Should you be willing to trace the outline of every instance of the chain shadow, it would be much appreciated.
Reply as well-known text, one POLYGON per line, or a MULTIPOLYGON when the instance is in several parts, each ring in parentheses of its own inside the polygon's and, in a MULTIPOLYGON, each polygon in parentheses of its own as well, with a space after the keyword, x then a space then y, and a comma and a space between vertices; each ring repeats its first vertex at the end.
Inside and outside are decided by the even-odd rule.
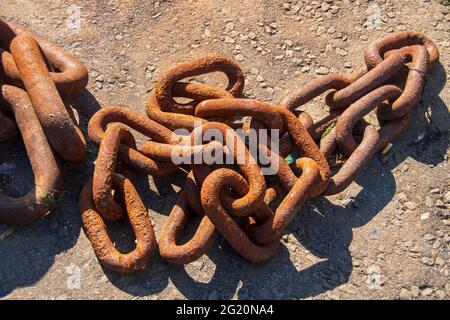
MULTIPOLYGON (((306 206, 294 220, 288 230, 301 244, 321 261, 304 268, 301 261, 293 261, 285 245, 281 245, 278 253, 268 262, 261 264, 253 264, 246 261, 231 249, 224 239, 219 237, 213 246, 206 254, 215 266, 211 279, 206 283, 195 280, 187 271, 184 266, 170 266, 168 275, 175 287, 188 299, 295 299, 311 297, 327 291, 347 282, 352 270, 352 260, 348 248, 352 239, 352 229, 365 224, 373 218, 391 199, 395 191, 395 181, 392 176, 383 174, 369 181, 373 184, 382 186, 387 191, 381 196, 377 193, 373 193, 364 189, 356 197, 364 201, 370 196, 377 196, 377 205, 356 209, 352 207, 348 208, 334 205, 325 198, 316 199, 312 201, 313 206, 306 206), (322 215, 317 214, 318 210, 322 215)), ((389 171, 375 158, 371 164, 375 171, 389 171)))
POLYGON ((450 115, 449 108, 441 98, 440 94, 446 87, 447 75, 443 65, 439 64, 427 77, 427 81, 423 93, 423 98, 415 109, 413 120, 409 128, 402 136, 400 142, 404 142, 408 148, 395 153, 396 159, 392 159, 397 162, 402 162, 406 156, 410 156, 414 159, 422 163, 430 165, 436 165, 443 162, 450 142, 450 134, 448 125, 450 122, 450 115))
POLYGON ((85 89, 78 95, 72 98, 72 102, 77 110, 87 118, 85 119, 90 119, 97 111, 101 109, 101 106, 94 96, 89 90, 85 89))
MULTIPOLYGON (((448 108, 438 95, 445 88, 446 74, 441 64, 431 75, 424 92, 424 99, 414 112, 413 124, 397 141, 386 165, 382 165, 375 157, 366 170, 355 181, 364 188, 355 198, 353 202, 367 204, 359 207, 334 205, 324 197, 311 202, 323 216, 306 206, 294 220, 288 231, 309 251, 318 258, 323 260, 306 267, 299 261, 293 262, 286 247, 282 245, 277 255, 266 263, 259 265, 249 263, 240 258, 220 237, 217 243, 221 249, 212 248, 207 254, 217 267, 209 283, 202 283, 192 278, 183 267, 167 265, 155 254, 149 268, 132 276, 121 276, 105 270, 108 279, 117 287, 133 295, 142 296, 160 292, 167 287, 169 278, 184 296, 190 299, 229 299, 235 297, 239 299, 294 299, 311 297, 325 292, 347 282, 353 268, 351 255, 348 248, 353 236, 353 228, 367 224, 392 198, 396 189, 395 179, 390 171, 410 156, 423 163, 435 165, 442 162, 449 143, 449 135, 447 127, 449 120, 448 108), (426 122, 424 118, 426 105, 431 105, 432 111, 426 122)), ((75 165, 64 164, 66 187, 63 202, 75 205, 58 206, 54 213, 29 226, 23 227, 0 243, 0 294, 5 295, 16 288, 34 284, 46 273, 53 263, 55 255, 72 247, 77 240, 81 226, 77 204, 79 191, 87 177, 87 173, 92 171, 97 149, 89 143, 89 155, 83 162, 75 165)), ((158 190, 163 188, 163 194, 156 193, 140 183, 139 190, 142 194, 146 206, 160 212, 170 212, 171 205, 176 202, 176 191, 168 186, 168 182, 182 187, 179 179, 156 178, 154 183, 158 190)), ((86 91, 72 100, 82 114, 90 116, 101 107, 90 92, 86 91)), ((24 174, 31 174, 31 167, 19 163, 24 174)), ((87 119, 81 118, 81 128, 86 135, 87 119)), ((11 152, 2 152, 1 160, 5 161, 11 152)), ((19 179, 27 186, 29 179, 19 179)))
MULTIPOLYGON (((64 188, 56 207, 48 214, 32 224, 25 226, 15 227, 13 233, 0 241, 0 294, 4 297, 18 287, 31 286, 43 277, 55 261, 55 256, 72 248, 76 243, 80 233, 81 225, 77 203, 80 189, 84 180, 80 178, 80 172, 83 172, 84 162, 76 164, 61 164, 61 168, 64 173, 64 188)), ((34 182, 32 170, 22 142, 11 147, 8 153, 1 155, 0 163, 7 162, 14 163, 16 170, 11 176, 11 184, 7 186, 8 193, 14 196, 18 196, 24 194, 33 187, 34 182)), ((0 225, 2 231, 7 230, 8 226, 0 225)))
MULTIPOLYGON (((61 196, 55 208, 47 215, 30 225, 15 227, 13 233, 0 241, 0 296, 6 296, 17 288, 31 286, 42 278, 53 264, 55 260, 55 256, 70 249, 76 244, 82 227, 78 205, 78 198, 80 190, 89 177, 87 173, 93 171, 93 162, 96 156, 95 147, 88 142, 88 154, 84 160, 76 164, 60 162, 64 181, 61 196)), ((12 164, 14 169, 9 175, 7 183, 0 186, 13 196, 18 196, 24 194, 33 187, 34 181, 33 174, 23 142, 20 138, 16 144, 1 145, 0 163, 12 164)), ((74 107, 84 116, 91 116, 83 108, 94 111, 100 108, 99 104, 88 90, 84 90, 81 94, 70 99, 74 107)), ((80 127, 86 137, 88 118, 80 116, 80 127)), ((0 232, 8 229, 7 225, 0 225, 0 232)))
MULTIPOLYGON (((324 198, 314 200, 313 205, 323 216, 308 207, 303 208, 290 226, 287 232, 294 236, 300 244, 315 256, 315 262, 311 263, 303 257, 291 256, 286 246, 290 246, 291 250, 298 251, 297 244, 292 244, 292 240, 288 240, 291 244, 283 243, 275 256, 267 262, 260 264, 253 264, 245 261, 227 245, 223 239, 218 240, 222 250, 217 250, 217 245, 206 254, 215 263, 216 268, 211 279, 208 283, 201 283, 193 279, 183 267, 176 267, 170 274, 170 278, 179 291, 189 299, 229 299, 233 298, 242 299, 299 299, 311 297, 325 292, 347 282, 353 269, 351 256, 348 248, 352 239, 352 228, 365 224, 375 216, 384 204, 388 203, 393 194, 396 182, 392 179, 388 179, 389 188, 390 192, 385 195, 378 206, 369 208, 364 207, 359 210, 350 210, 341 206, 336 206, 324 198)), ((383 184, 387 183, 384 177, 383 184)))
MULTIPOLYGON (((172 266, 165 263, 157 256, 148 268, 132 276, 119 275, 105 270, 108 279, 118 288, 133 295, 142 296, 157 293, 164 289, 170 279, 177 289, 188 299, 229 299, 235 297, 239 299, 295 299, 312 297, 347 283, 353 269, 352 258, 348 249, 353 237, 353 229, 365 225, 391 201, 396 189, 396 182, 391 172, 409 156, 429 165, 441 163, 448 146, 448 132, 445 127, 449 119, 448 108, 438 96, 445 86, 446 76, 444 68, 440 66, 431 75, 425 90, 424 99, 415 110, 412 125, 395 143, 394 149, 384 166, 376 156, 355 182, 364 188, 352 199, 358 206, 352 204, 345 206, 335 205, 324 197, 311 201, 294 220, 288 231, 306 249, 319 260, 306 267, 299 261, 294 261, 283 244, 276 256, 266 263, 257 265, 246 262, 229 247, 225 240, 219 237, 214 247, 206 255, 216 266, 211 279, 206 283, 195 280, 183 266, 172 266), (427 105, 432 105, 432 112, 426 120, 425 111, 427 105)), ((158 192, 151 190, 146 183, 140 185, 140 191, 147 206, 158 212, 169 212, 177 196, 170 184, 182 186, 183 174, 173 178, 155 178, 153 182, 158 192)), ((379 230, 373 229, 374 237, 379 230)))
MULTIPOLYGON (((193 279, 183 267, 176 267, 170 274, 170 278, 180 292, 190 299, 208 299, 212 297, 207 293, 216 292, 211 296, 216 299, 229 299, 234 297, 240 299, 298 299, 312 297, 330 290, 348 282, 353 269, 352 259, 349 247, 353 237, 353 229, 367 224, 391 201, 397 188, 395 179, 391 171, 410 157, 427 164, 436 165, 444 161, 449 142, 449 133, 447 128, 450 118, 448 108, 439 96, 446 83, 446 75, 444 67, 440 65, 430 76, 424 91, 424 98, 415 109, 410 127, 395 143, 393 151, 381 162, 379 157, 374 157, 366 168, 355 181, 362 189, 347 206, 335 205, 324 197, 313 200, 302 209, 291 225, 288 230, 299 242, 306 249, 316 257, 324 260, 314 263, 308 267, 297 270, 296 263, 292 261, 288 250, 283 245, 276 256, 264 264, 256 265, 243 261, 225 243, 222 252, 210 250, 208 257, 217 265, 211 280, 207 283, 201 283, 193 279), (426 110, 431 105, 431 113, 426 110)), ((371 236, 376 236, 380 232, 379 228, 374 228, 371 236)))
MULTIPOLYGON (((207 283, 198 280, 187 271, 185 266, 170 266, 157 257, 152 265, 140 274, 132 277, 125 277, 110 273, 107 278, 122 290, 135 295, 143 296, 163 290, 169 278, 177 289, 188 299, 296 299, 312 297, 328 291, 348 282, 353 268, 352 258, 349 249, 353 236, 353 229, 365 225, 377 215, 392 199, 396 190, 396 181, 391 171, 411 156, 421 162, 435 165, 443 161, 443 157, 448 147, 448 133, 445 126, 449 119, 448 109, 438 95, 444 89, 446 76, 443 68, 439 67, 434 73, 425 89, 425 99, 415 108, 412 125, 395 143, 393 150, 383 164, 378 157, 374 157, 364 171, 357 178, 355 182, 363 188, 358 194, 352 196, 352 201, 346 206, 334 204, 325 198, 314 199, 305 206, 289 227, 288 232, 319 261, 311 263, 306 267, 302 262, 304 257, 300 257, 300 261, 293 261, 295 255, 291 256, 285 245, 281 245, 279 252, 269 261, 259 265, 246 262, 232 250, 223 238, 219 237, 214 245, 206 254, 215 266, 215 270, 204 270, 213 274, 207 283), (426 119, 426 106, 432 104, 432 114, 426 119), (438 124, 444 124, 443 129, 438 124)), ((164 178, 155 180, 156 189, 171 193, 162 203, 158 203, 156 212, 170 212, 171 205, 175 202, 176 195, 168 185, 168 180, 164 178)), ((379 228, 374 228, 370 236, 376 236, 380 232, 379 228)), ((176 178, 178 187, 183 184, 176 178)), ((150 199, 148 193, 143 199, 150 199)))
MULTIPOLYGON (((183 186, 186 175, 179 170, 177 173, 166 177, 159 177, 153 176, 150 181, 146 175, 134 175, 133 183, 137 189, 146 208, 152 211, 151 217, 157 239, 158 232, 161 227, 159 224, 159 219, 155 219, 155 212, 162 214, 169 214, 173 205, 175 204, 178 195, 173 186, 179 188, 183 186)), ((170 266, 164 263, 159 254, 158 250, 155 251, 147 268, 131 275, 124 275, 113 272, 103 267, 102 268, 109 281, 121 290, 130 294, 141 297, 151 295, 160 292, 167 287, 169 278, 170 266)), ((122 252, 129 252, 134 249, 135 244, 134 242, 135 236, 127 220, 120 224, 114 223, 108 225, 109 233, 118 250, 122 252), (117 237, 118 234, 122 234, 122 237, 117 237)))

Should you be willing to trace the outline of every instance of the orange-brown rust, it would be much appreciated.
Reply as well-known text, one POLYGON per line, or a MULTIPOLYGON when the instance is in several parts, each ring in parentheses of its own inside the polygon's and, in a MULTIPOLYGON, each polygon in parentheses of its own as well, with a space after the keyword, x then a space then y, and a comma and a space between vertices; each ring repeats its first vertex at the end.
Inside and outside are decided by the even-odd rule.
POLYGON ((267 128, 276 130, 283 131, 283 122, 281 118, 271 105, 254 99, 215 99, 211 100, 207 100, 200 103, 195 110, 195 115, 200 118, 223 117, 249 116, 262 122, 267 128))
MULTIPOLYGON (((148 117, 172 130, 181 129, 186 129, 191 132, 194 129, 195 125, 199 125, 208 121, 193 115, 171 112, 166 112, 162 110, 154 92, 152 92, 147 103, 147 107, 146 108, 148 117)), ((231 93, 224 89, 212 87, 202 84, 177 82, 173 85, 172 92, 173 97, 181 97, 194 100, 191 104, 195 110, 199 102, 210 99, 229 98, 234 98, 231 93)))
POLYGON ((239 97, 242 93, 244 86, 244 77, 241 69, 235 61, 227 57, 220 55, 212 55, 182 63, 169 70, 160 76, 156 84, 155 91, 156 98, 162 110, 166 112, 172 112, 193 115, 195 107, 191 104, 183 105, 178 104, 174 99, 172 93, 172 89, 175 83, 187 78, 218 71, 223 73, 227 76, 229 83, 227 90, 235 97, 239 97))
POLYGON ((22 34, 13 39, 11 43, 11 51, 23 81, 28 94, 46 135, 50 143, 57 153, 64 159, 68 161, 75 162, 81 161, 87 153, 86 142, 81 131, 73 122, 50 76, 37 43, 30 35, 22 34))
MULTIPOLYGON (((169 144, 178 143, 178 140, 173 141, 173 132, 167 128, 152 120, 147 118, 139 113, 130 109, 121 107, 107 107, 98 111, 91 119, 88 126, 88 134, 90 139, 99 146, 103 138, 107 125, 114 122, 119 122, 132 128, 146 136, 151 138, 155 141, 169 144)), ((139 151, 124 144, 120 144, 119 149, 119 159, 136 170, 152 175, 163 176, 174 172, 178 168, 171 163, 155 161, 145 156, 139 151)))
MULTIPOLYGON (((428 51, 423 46, 415 45, 413 46, 406 47, 397 50, 408 56, 409 56, 412 61, 408 65, 409 70, 402 94, 396 101, 391 104, 382 104, 377 110, 377 117, 383 120, 392 120, 404 117, 408 113, 412 110, 419 101, 421 97, 425 81, 425 76, 428 70, 430 62, 428 51)), ((386 56, 392 55, 394 51, 390 51, 386 56)))
POLYGON ((186 182, 186 188, 189 184, 190 187, 181 192, 177 201, 165 223, 159 239, 159 250, 162 258, 166 261, 173 264, 186 264, 196 260, 206 253, 215 238, 215 227, 209 219, 204 213, 203 208, 201 207, 199 191, 192 172, 188 176, 186 182), (195 233, 190 240, 183 244, 179 245, 177 243, 183 232, 187 223, 190 219, 193 210, 201 210, 197 214, 202 216, 200 223, 195 233), (196 202, 193 208, 189 203, 196 202))
POLYGON ((286 109, 281 107, 275 107, 282 118, 285 128, 286 128, 293 143, 296 147, 303 157, 307 157, 312 159, 318 163, 321 178, 319 183, 315 184, 312 188, 312 196, 317 196, 325 190, 329 181, 330 173, 329 165, 326 159, 315 142, 293 113, 286 109))
POLYGON ((401 89, 393 85, 385 85, 374 90, 369 93, 354 103, 347 109, 343 113, 339 118, 336 124, 336 140, 342 152, 348 157, 354 152, 358 145, 354 139, 352 134, 354 125, 366 115, 380 105, 383 101, 391 99, 397 99, 402 93, 401 89))
POLYGON ((188 145, 175 145, 160 143, 152 141, 146 141, 142 146, 141 152, 146 156, 153 159, 160 161, 167 162, 174 162, 176 156, 180 161, 180 163, 174 163, 178 165, 185 163, 180 160, 187 160, 186 164, 191 164, 196 157, 202 157, 204 153, 219 152, 223 152, 223 146, 220 142, 212 141, 203 145, 196 145, 192 146, 188 145))
POLYGON ((391 78, 402 68, 407 59, 407 55, 397 52, 391 55, 374 68, 348 86, 343 89, 329 93, 326 97, 326 101, 329 106, 334 109, 341 109, 347 107, 351 104, 378 87, 391 78))
POLYGON ((370 43, 364 54, 364 59, 367 66, 370 69, 374 68, 382 62, 385 55, 388 51, 399 49, 410 46, 419 45, 424 47, 428 51, 430 63, 430 68, 436 67, 439 62, 439 50, 433 41, 429 38, 421 33, 413 31, 405 31, 401 32, 397 32, 374 41, 370 43))
POLYGON ((0 45, 4 50, 0 49, 1 62, 0 66, 4 71, 9 82, 15 85, 22 86, 22 78, 13 57, 9 52, 11 43, 15 36, 23 34, 29 35, 36 40, 51 65, 57 71, 50 72, 50 76, 61 93, 67 95, 72 95, 80 93, 88 85, 88 73, 85 67, 73 54, 66 50, 37 35, 30 30, 12 22, 0 18, 0 33, 3 37, 0 37, 0 45))
MULTIPOLYGON (((228 126, 224 124, 216 122, 209 122, 195 129, 191 134, 192 144, 197 145, 196 137, 200 136, 200 132, 205 132, 209 130, 218 130, 222 136, 224 145, 229 149, 240 170, 249 183, 249 190, 244 196, 238 199, 226 198, 225 205, 227 209, 237 216, 247 216, 256 210, 263 202, 266 189, 266 183, 261 171, 256 161, 250 153, 244 143, 235 132, 228 126), (232 146, 232 149, 228 148, 232 146)), ((205 164, 197 165, 192 165, 193 173, 197 180, 202 181, 198 177, 197 173, 199 168, 209 166, 205 164)))
POLYGON ((107 129, 102 140, 100 145, 97 159, 96 159, 92 185, 93 193, 93 200, 98 211, 105 219, 113 221, 121 218, 124 214, 121 206, 114 199, 112 193, 112 182, 115 169, 117 156, 120 143, 123 142, 131 148, 135 147, 135 142, 133 137, 126 127, 118 123, 112 123, 107 129))
POLYGON ((269 244, 277 240, 282 236, 283 232, 291 222, 295 215, 300 209, 308 198, 311 187, 320 180, 319 168, 317 164, 314 160, 307 158, 301 158, 296 161, 296 166, 303 172, 295 184, 281 203, 274 214, 267 221, 260 225, 251 225, 249 231, 252 239, 259 244, 269 244))
POLYGON ((128 217, 136 237, 136 248, 129 253, 123 254, 116 249, 110 239, 101 215, 97 212, 92 195, 92 180, 88 181, 83 188, 81 193, 79 202, 84 230, 93 247, 95 253, 101 264, 110 270, 122 273, 132 273, 144 269, 150 261, 151 255, 157 248, 154 232, 147 211, 131 181, 119 175, 115 174, 113 178, 113 184, 115 189, 120 193, 124 200, 128 217))
MULTIPOLYGON (((239 99, 244 84, 242 73, 237 65, 216 57, 211 57, 192 61, 171 69, 161 77, 147 105, 149 120, 129 110, 114 107, 99 111, 90 122, 88 130, 92 140, 100 146, 99 168, 104 167, 105 177, 113 172, 117 152, 121 160, 138 170, 157 175, 170 173, 184 162, 175 161, 174 154, 190 161, 191 170, 184 187, 163 228, 160 238, 160 253, 164 260, 176 264, 186 264, 198 259, 207 251, 217 230, 241 256, 252 262, 262 262, 275 255, 282 235, 296 213, 308 199, 321 195, 331 195, 343 191, 366 165, 374 154, 402 133, 408 125, 412 108, 420 98, 425 74, 428 70, 430 54, 432 63, 437 63, 438 52, 428 39, 419 44, 417 40, 405 40, 405 46, 379 47, 380 61, 348 76, 332 74, 315 80, 282 101, 282 107, 250 99, 239 99), (281 138, 278 149, 264 139, 257 139, 258 154, 267 158, 255 159, 244 142, 254 133, 248 129, 279 129, 281 138), (215 71, 223 71, 229 78, 228 91, 202 84, 178 82, 185 78, 215 71), (317 96, 330 90, 325 99, 331 108, 330 114, 315 123, 310 114, 302 110, 294 110, 317 96), (153 140, 144 143, 141 151, 137 150, 133 141, 121 136, 119 128, 116 133, 115 145, 108 138, 110 132, 126 124, 153 140), (197 214, 202 221, 188 242, 180 243, 184 230, 193 213, 197 214), (338 172, 332 177, 327 159, 342 153, 348 157, 338 172), (376 107, 380 129, 367 123, 363 118, 376 107), (262 174, 267 159, 270 165, 278 163, 279 170, 266 179, 262 174), (298 152, 301 157, 292 165, 284 157, 291 152, 291 158, 298 152), (176 102, 173 97, 189 98, 186 104, 176 102), (223 164, 220 160, 233 160, 234 165, 223 164), (363 138, 359 144, 355 140, 354 135, 363 138), (173 134, 176 129, 184 129, 183 133, 173 134)), ((107 195, 106 207, 112 208, 114 204, 108 179, 102 179, 97 182, 107 195)), ((248 146, 253 152, 251 139, 248 146)))
MULTIPOLYGON (((327 188, 322 195, 329 196, 339 193, 346 189, 368 163, 377 150, 377 148, 379 141, 379 134, 376 128, 365 123, 359 131, 363 131, 363 137, 361 142, 339 170, 330 180, 330 182, 327 188)), ((335 140, 335 129, 327 138, 335 140)), ((335 149, 332 149, 326 152, 332 153, 335 149)))
POLYGON ((334 73, 321 77, 317 78, 303 86, 293 93, 288 97, 282 100, 281 105, 286 108, 292 112, 297 108, 305 104, 318 96, 331 89, 340 90, 351 84, 353 79, 348 76, 334 73))
POLYGON ((401 118, 391 121, 382 122, 381 127, 378 131, 379 135, 379 140, 377 144, 377 151, 379 151, 394 140, 405 130, 406 130, 409 125, 411 118, 411 113, 408 114, 401 118))
POLYGON ((34 187, 29 193, 21 197, 15 198, 0 193, 0 224, 4 223, 9 224, 28 224, 33 222, 41 217, 50 211, 60 189, 62 177, 57 161, 49 145, 46 137, 41 127, 32 105, 26 92, 19 88, 7 85, 1 85, 1 94, 3 101, 12 110, 19 130, 22 136, 34 175, 34 187))
POLYGON ((220 196, 222 188, 229 187, 238 190, 245 188, 246 180, 235 171, 228 169, 221 168, 214 171, 208 175, 203 184, 201 190, 201 200, 206 214, 216 228, 221 234, 236 251, 246 259, 252 262, 262 262, 271 258, 276 252, 280 243, 279 238, 267 245, 259 245, 252 241, 239 226, 222 205, 220 200, 220 196))
MULTIPOLYGON (((342 114, 343 110, 330 110, 330 114, 326 116, 320 120, 316 122, 311 124, 312 118, 307 112, 302 112, 299 116, 299 120, 301 124, 308 132, 311 137, 314 141, 319 141, 322 135, 326 130, 331 125, 336 122, 337 118, 342 114)), ((292 151, 294 147, 289 134, 285 134, 280 140, 280 145, 279 149, 280 151, 280 155, 286 156, 292 151)))

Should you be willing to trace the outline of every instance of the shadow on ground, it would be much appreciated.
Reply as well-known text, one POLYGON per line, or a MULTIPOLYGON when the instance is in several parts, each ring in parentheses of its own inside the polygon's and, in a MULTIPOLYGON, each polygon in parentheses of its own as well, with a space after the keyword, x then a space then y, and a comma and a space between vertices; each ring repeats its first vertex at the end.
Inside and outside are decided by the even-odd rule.
MULTIPOLYGON (((353 236, 352 229, 365 225, 391 201, 396 189, 396 183, 391 171, 409 157, 429 165, 436 165, 444 161, 449 141, 448 125, 450 118, 447 107, 438 95, 445 86, 446 76, 444 68, 441 64, 430 76, 424 94, 424 100, 415 108, 412 125, 397 141, 385 164, 375 157, 356 181, 363 189, 353 198, 353 203, 344 207, 333 204, 323 197, 309 202, 298 215, 288 230, 304 247, 321 260, 304 269, 298 270, 292 260, 286 247, 282 245, 277 255, 266 263, 258 265, 248 263, 238 256, 220 236, 207 254, 216 266, 214 274, 208 283, 198 282, 190 276, 184 267, 168 265, 155 255, 149 268, 132 276, 118 275, 105 270, 108 279, 121 290, 137 296, 145 296, 161 292, 168 284, 169 279, 184 296, 190 299, 229 299, 236 295, 240 299, 294 299, 311 297, 327 291, 347 282, 353 268, 349 247, 353 236)), ((67 193, 63 196, 66 207, 30 226, 21 228, 13 235, 0 242, 0 293, 7 293, 18 287, 31 286, 41 278, 53 264, 55 255, 72 247, 79 236, 81 224, 77 204, 78 193, 87 174, 92 171, 92 163, 96 153, 95 147, 82 164, 66 166, 67 193)), ((139 181, 139 190, 142 194, 145 204, 155 211, 168 213, 177 196, 170 184, 182 186, 181 176, 168 179, 154 179, 160 194, 151 191, 145 183, 139 181)), ((84 104, 82 112, 90 116, 100 107, 89 91, 74 100, 76 105, 84 104)), ((16 158, 10 158, 11 152, 2 152, 0 162, 16 162, 16 158)), ((131 238, 118 241, 119 248, 125 248, 130 242, 131 238)), ((86 124, 85 119, 82 123, 85 134, 86 124)), ((373 229, 374 234, 380 231, 373 229)), ((25 157, 23 153, 18 158, 25 157)))
MULTIPOLYGON (((92 169, 92 162, 95 155, 89 149, 87 158, 76 164, 65 163, 61 164, 64 175, 64 189, 62 197, 52 212, 36 222, 28 226, 16 227, 13 234, 0 241, 0 296, 4 296, 19 287, 31 286, 45 275, 54 262, 55 256, 70 249, 75 245, 81 231, 81 221, 78 206, 78 196, 82 186, 87 178, 87 172, 92 169)), ((32 188, 34 182, 32 170, 22 141, 19 137, 15 144, 1 145, 0 163, 12 164, 15 168, 12 172, 0 186, 5 192, 13 196, 19 196, 24 194, 32 188)), ((89 91, 85 90, 79 96, 74 98, 74 105, 83 105, 85 110, 79 109, 82 114, 92 114, 101 107, 89 91)), ((86 136, 87 119, 82 116, 80 126, 86 136)), ((0 225, 0 234, 6 230, 8 226, 0 225)))
MULTIPOLYGON (((57 206, 47 215, 29 226, 16 227, 13 234, 0 241, 0 295, 6 295, 17 287, 31 286, 43 276, 53 264, 56 255, 73 247, 79 236, 81 228, 81 222, 79 218, 79 211, 76 205, 79 191, 83 180, 79 179, 79 172, 83 172, 83 164, 66 164, 62 166, 65 173, 65 189, 57 206)), ((0 163, 13 163, 16 171, 8 177, 9 182, 6 186, 0 187, 13 196, 23 195, 33 187, 33 175, 22 141, 15 145, 6 147, 7 151, 0 156, 0 163)), ((6 225, 0 225, 0 234, 9 230, 6 225)))

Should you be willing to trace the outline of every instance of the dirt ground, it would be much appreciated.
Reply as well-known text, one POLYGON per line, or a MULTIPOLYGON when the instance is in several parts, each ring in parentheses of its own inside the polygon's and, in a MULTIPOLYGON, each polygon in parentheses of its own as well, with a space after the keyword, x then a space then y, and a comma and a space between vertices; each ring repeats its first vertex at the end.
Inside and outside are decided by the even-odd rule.
MULTIPOLYGON (((368 43, 387 33, 404 30, 422 31, 435 41, 441 51, 441 63, 428 77, 422 101, 415 109, 411 127, 396 141, 387 158, 375 157, 357 180, 344 193, 331 197, 322 197, 308 202, 290 226, 277 255, 268 262, 257 265, 246 262, 220 237, 206 255, 197 261, 183 267, 166 264, 155 254, 149 268, 135 275, 117 275, 101 268, 83 231, 77 201, 80 189, 92 171, 98 149, 90 143, 88 159, 76 165, 65 164, 65 192, 56 209, 44 218, 29 226, 16 228, 0 225, 0 296, 9 299, 350 299, 450 299, 450 227, 449 114, 450 92, 448 83, 450 58, 449 5, 437 0, 385 1, 257 0, 238 1, 192 0, 153 1, 135 0, 94 0, 78 1, 10 0, 1 2, 0 15, 29 27, 77 54, 91 72, 88 90, 74 99, 74 105, 80 110, 82 127, 85 134, 88 117, 101 107, 109 105, 124 105, 144 113, 144 104, 156 76, 174 63, 209 53, 224 53, 238 60, 246 76, 246 95, 275 103, 294 90, 320 74, 336 71, 349 73, 363 63, 362 54, 368 43), (76 18, 79 11, 81 19, 78 26, 76 18)), ((184 177, 150 179, 151 190, 144 184, 139 187, 158 234, 176 198, 184 177)), ((32 185, 32 175, 22 143, 12 146, 0 146, 0 169, 11 183, 0 186, 15 195, 24 194, 32 185)), ((114 240, 122 251, 133 246, 130 229, 115 225, 110 227, 114 240)), ((322 99, 316 99, 306 107, 317 119, 327 111, 322 99)), ((224 78, 214 75, 203 78, 209 82, 224 83, 224 78)))

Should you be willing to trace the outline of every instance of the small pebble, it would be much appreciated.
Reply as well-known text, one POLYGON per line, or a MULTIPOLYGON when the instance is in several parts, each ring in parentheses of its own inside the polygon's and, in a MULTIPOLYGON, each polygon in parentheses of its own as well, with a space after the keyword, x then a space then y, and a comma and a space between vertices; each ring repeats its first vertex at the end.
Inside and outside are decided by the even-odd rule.
POLYGON ((429 219, 430 215, 430 213, 428 212, 423 213, 420 217, 420 220, 425 220, 429 219))
POLYGON ((325 67, 321 67, 319 68, 314 72, 318 75, 327 75, 329 73, 329 69, 325 67))

